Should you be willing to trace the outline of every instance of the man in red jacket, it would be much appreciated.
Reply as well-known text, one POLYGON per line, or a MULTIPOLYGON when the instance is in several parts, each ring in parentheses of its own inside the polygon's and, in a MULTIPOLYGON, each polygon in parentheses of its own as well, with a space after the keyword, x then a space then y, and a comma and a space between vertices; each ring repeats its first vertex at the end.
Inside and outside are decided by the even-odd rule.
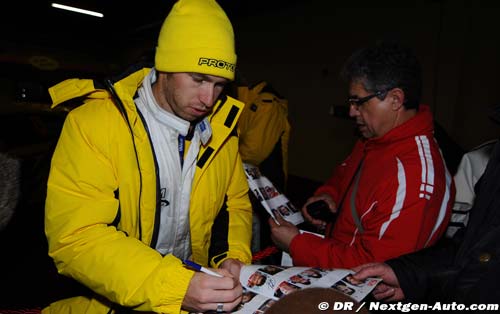
POLYGON ((382 261, 427 247, 435 243, 444 232, 451 213, 455 192, 452 180, 433 135, 433 117, 428 106, 420 104, 421 82, 420 66, 413 53, 400 45, 392 43, 380 43, 375 46, 362 49, 353 54, 347 62, 342 74, 349 84, 349 114, 353 118, 362 137, 355 145, 353 151, 334 171, 332 177, 307 200, 302 210, 305 219, 317 226, 326 226, 324 239, 311 234, 301 234, 295 226, 281 219, 277 223, 270 219, 273 240, 280 248, 291 253, 294 264, 327 268, 338 267, 348 268, 369 262, 382 261), (328 222, 315 219, 308 214, 306 207, 311 203, 322 199, 333 213, 338 213, 335 221, 328 222))

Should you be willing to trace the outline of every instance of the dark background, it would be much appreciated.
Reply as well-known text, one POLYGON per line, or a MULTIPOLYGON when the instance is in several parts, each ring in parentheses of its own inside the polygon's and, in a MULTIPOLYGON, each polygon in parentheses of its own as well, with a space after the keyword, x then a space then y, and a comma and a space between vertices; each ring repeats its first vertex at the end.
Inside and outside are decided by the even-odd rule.
MULTIPOLYGON (((398 39, 414 49, 422 64, 424 81, 423 101, 431 106, 437 122, 455 143, 468 150, 497 135, 500 128, 487 119, 488 108, 498 102, 497 90, 497 75, 500 71, 500 41, 498 21, 500 4, 494 1, 450 0, 397 1, 389 0, 374 1, 267 0, 221 0, 220 4, 227 12, 235 28, 239 70, 250 85, 264 79, 289 100, 289 115, 292 126, 290 149, 290 174, 321 181, 329 176, 334 166, 346 156, 356 139, 350 121, 334 115, 335 106, 342 106, 347 95, 345 85, 337 75, 344 61, 356 49, 380 39, 398 39)), ((1 22, 0 79, 0 112, 24 109, 36 102, 47 104, 46 88, 65 78, 106 76, 121 73, 127 66, 152 56, 160 27, 174 1, 158 0, 135 2, 84 0, 67 0, 62 3, 102 12, 105 18, 92 17, 51 8, 49 1, 15 1, 10 8, 4 8, 1 22), (23 100, 29 100, 30 104, 15 103, 23 100)))
MULTIPOLYGON (((472 0, 373 1, 277 0, 219 0, 233 23, 236 37, 239 70, 250 84, 267 79, 289 102, 289 117, 292 128, 289 150, 289 172, 288 197, 298 206, 350 151, 356 138, 350 121, 337 112, 347 95, 345 84, 337 77, 343 62, 354 50, 380 39, 398 39, 414 49, 422 64, 424 82, 423 101, 431 106, 443 138, 443 152, 451 164, 460 153, 500 134, 500 128, 487 118, 489 107, 499 102, 500 44, 500 4, 494 1, 472 0)), ((15 1, 3 8, 0 29, 0 151, 10 153, 22 161, 22 197, 13 221, 0 233, 1 265, 0 281, 5 288, 0 297, 0 307, 40 306, 64 293, 70 293, 73 288, 51 282, 56 273, 48 257, 43 232, 43 206, 50 158, 68 107, 51 110, 46 88, 64 79, 76 77, 95 78, 118 74, 130 65, 152 56, 160 27, 174 1, 163 0, 129 1, 103 0, 66 0, 59 3, 103 12, 103 19, 50 8, 49 0, 15 1)))

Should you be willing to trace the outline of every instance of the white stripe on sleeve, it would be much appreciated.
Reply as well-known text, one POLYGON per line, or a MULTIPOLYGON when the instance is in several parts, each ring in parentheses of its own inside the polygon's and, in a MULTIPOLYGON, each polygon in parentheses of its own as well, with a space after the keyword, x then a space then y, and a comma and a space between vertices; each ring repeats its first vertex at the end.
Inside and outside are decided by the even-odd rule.
POLYGON ((381 239, 392 221, 396 219, 399 215, 404 203, 406 194, 406 176, 404 168, 399 158, 396 158, 397 162, 398 172, 398 186, 397 190, 395 203, 392 209, 391 215, 388 221, 384 222, 381 227, 379 233, 379 240, 381 239))

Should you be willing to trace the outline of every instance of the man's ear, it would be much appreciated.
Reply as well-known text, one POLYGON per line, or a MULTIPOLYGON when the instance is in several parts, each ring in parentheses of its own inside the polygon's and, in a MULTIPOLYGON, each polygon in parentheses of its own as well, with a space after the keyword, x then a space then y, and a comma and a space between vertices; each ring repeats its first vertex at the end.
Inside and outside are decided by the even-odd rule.
POLYGON ((394 88, 388 92, 387 99, 389 102, 390 100, 391 108, 395 111, 399 110, 402 107, 405 100, 405 96, 404 91, 400 88, 394 88))

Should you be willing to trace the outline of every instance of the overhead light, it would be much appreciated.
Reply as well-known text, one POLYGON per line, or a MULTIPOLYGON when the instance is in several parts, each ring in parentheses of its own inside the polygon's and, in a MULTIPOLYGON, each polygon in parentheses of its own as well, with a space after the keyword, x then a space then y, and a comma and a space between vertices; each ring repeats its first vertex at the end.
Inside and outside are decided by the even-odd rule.
POLYGON ((55 8, 66 10, 83 14, 85 14, 102 18, 105 16, 103 14, 98 12, 87 10, 74 7, 60 4, 56 3, 52 3, 51 6, 55 8))

